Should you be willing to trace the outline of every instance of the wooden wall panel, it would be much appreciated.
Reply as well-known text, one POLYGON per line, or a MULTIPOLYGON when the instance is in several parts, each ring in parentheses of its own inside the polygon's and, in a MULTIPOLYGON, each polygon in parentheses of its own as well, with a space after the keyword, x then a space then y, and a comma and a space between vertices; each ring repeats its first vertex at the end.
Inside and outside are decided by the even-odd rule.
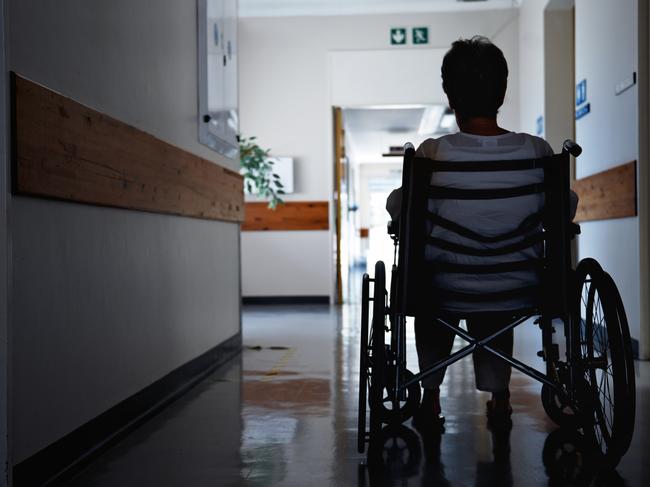
POLYGON ((572 189, 579 195, 579 203, 575 221, 579 222, 583 221, 600 220, 637 216, 636 161, 633 161, 573 182, 572 189))
POLYGON ((85 106, 15 74, 12 78, 12 101, 13 173, 14 193, 46 197, 91 204, 209 219, 241 222, 244 218, 243 179, 241 175, 158 139, 142 131, 85 106))
POLYGON ((329 206, 327 201, 291 201, 277 206, 275 210, 268 209, 267 203, 260 202, 246 203, 246 219, 242 226, 242 231, 305 230, 329 230, 329 206))

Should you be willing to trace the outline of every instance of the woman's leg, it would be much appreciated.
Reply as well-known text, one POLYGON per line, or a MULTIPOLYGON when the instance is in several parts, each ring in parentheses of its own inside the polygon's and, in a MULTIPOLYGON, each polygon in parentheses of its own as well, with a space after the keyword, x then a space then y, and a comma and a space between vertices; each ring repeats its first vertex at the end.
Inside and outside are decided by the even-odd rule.
MULTIPOLYGON (((426 317, 415 317, 415 331, 416 345, 420 370, 422 371, 432 366, 438 361, 450 355, 455 335, 452 331, 432 318, 426 317)), ((443 420, 440 416, 441 411, 439 386, 443 381, 446 369, 443 369, 425 378, 422 382, 424 390, 421 404, 414 418, 415 426, 427 428, 439 426, 443 420)))
MULTIPOLYGON (((512 424, 510 418, 512 411, 510 403, 509 383, 511 374, 511 367, 508 363, 491 353, 484 350, 477 350, 473 355, 476 383, 479 390, 492 392, 492 398, 486 403, 488 422, 488 426, 492 428, 509 428, 512 424)), ((472 320, 468 320, 468 329, 472 335, 478 338, 484 338, 496 332, 508 324, 511 317, 507 315, 487 314, 472 320)), ((491 341, 489 345, 509 355, 513 353, 513 330, 509 330, 491 341)))
MULTIPOLYGON (((511 367, 507 362, 484 350, 477 350, 473 355, 474 366, 477 390, 488 391, 500 396, 508 389, 511 373, 511 367)), ((479 339, 484 338, 494 333, 509 323, 510 316, 499 314, 486 314, 480 317, 467 321, 469 333, 479 339)), ((513 331, 509 330, 493 340, 489 345, 509 355, 513 353, 513 331)))
MULTIPOLYGON (((436 362, 449 356, 453 345, 455 334, 445 326, 436 322, 435 318, 423 317, 416 317, 414 325, 416 346, 420 371, 422 371, 434 365, 436 362)), ((446 368, 439 371, 425 378, 422 383, 424 391, 438 389, 444 378, 446 368)))

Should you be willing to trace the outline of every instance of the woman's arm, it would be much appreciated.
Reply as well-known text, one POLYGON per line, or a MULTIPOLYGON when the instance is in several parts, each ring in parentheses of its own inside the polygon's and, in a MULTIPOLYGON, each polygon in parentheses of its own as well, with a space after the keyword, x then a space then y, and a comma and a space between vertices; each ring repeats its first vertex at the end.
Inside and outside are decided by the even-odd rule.
MULTIPOLYGON (((394 222, 398 222, 401 209, 402 191, 401 187, 391 192, 387 200, 386 209, 394 222)), ((437 148, 438 140, 430 138, 424 141, 416 150, 416 157, 420 157, 432 159, 435 159, 436 152, 437 148)))

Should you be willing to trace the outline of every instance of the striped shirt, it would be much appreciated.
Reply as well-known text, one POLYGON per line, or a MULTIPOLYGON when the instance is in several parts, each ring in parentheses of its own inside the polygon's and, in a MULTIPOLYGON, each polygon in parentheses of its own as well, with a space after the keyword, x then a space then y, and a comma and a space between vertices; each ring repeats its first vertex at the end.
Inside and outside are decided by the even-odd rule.
MULTIPOLYGON (((540 158, 553 155, 553 151, 547 142, 540 138, 522 133, 508 133, 496 136, 481 136, 460 132, 435 139, 427 139, 417 149, 416 156, 441 161, 492 161, 540 158)), ((430 199, 428 203, 430 212, 468 228, 477 233, 490 237, 498 236, 517 229, 526 218, 539 212, 544 204, 544 194, 531 194, 507 199, 474 200, 430 199)), ((539 277, 535 270, 521 270, 495 274, 465 274, 440 272, 435 274, 432 286, 446 290, 472 294, 504 291, 538 285, 539 277)), ((433 174, 431 184, 436 186, 463 189, 490 189, 514 187, 542 183, 544 177, 542 169, 473 173, 437 172, 433 174)), ((543 243, 539 244, 504 255, 494 256, 479 256, 460 254, 428 244, 426 250, 426 259, 430 261, 469 265, 484 265, 540 258, 543 251, 543 243)), ((457 313, 513 310, 533 305, 525 298, 510 299, 495 302, 456 302, 452 300, 445 301, 441 308, 446 311, 457 313)), ((521 241, 524 235, 496 243, 483 243, 463 236, 439 226, 433 226, 431 236, 451 243, 479 249, 489 249, 521 241)), ((387 208, 393 218, 398 217, 401 197, 393 191, 387 203, 387 208)), ((577 205, 577 198, 573 197, 573 211, 577 205)), ((535 234, 539 228, 530 231, 535 234)))

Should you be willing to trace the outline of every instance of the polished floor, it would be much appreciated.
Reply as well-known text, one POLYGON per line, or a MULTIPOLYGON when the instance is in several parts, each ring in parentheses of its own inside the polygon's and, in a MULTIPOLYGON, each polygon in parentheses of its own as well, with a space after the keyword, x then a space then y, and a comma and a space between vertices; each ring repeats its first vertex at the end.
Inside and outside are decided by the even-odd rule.
MULTIPOLYGON (((475 390, 471 359, 465 359, 449 369, 442 393, 446 425, 445 434, 421 436, 407 427, 388 440, 384 464, 368 467, 365 456, 356 452, 356 430, 358 379, 358 307, 303 306, 283 307, 246 307, 243 317, 244 352, 70 479, 65 485, 80 486, 354 486, 377 485, 416 486, 449 486, 647 485, 650 472, 650 362, 637 363, 637 421, 632 446, 614 474, 594 478, 583 462, 584 456, 572 438, 565 437, 544 414, 539 398, 539 385, 516 371, 512 377, 513 429, 509 432, 494 434, 486 427, 485 408, 486 394, 475 390)), ((515 354, 538 367, 542 364, 535 354, 538 348, 539 330, 531 324, 521 326, 515 336, 515 354)), ((414 346, 410 332, 409 367, 416 370, 414 346)))

